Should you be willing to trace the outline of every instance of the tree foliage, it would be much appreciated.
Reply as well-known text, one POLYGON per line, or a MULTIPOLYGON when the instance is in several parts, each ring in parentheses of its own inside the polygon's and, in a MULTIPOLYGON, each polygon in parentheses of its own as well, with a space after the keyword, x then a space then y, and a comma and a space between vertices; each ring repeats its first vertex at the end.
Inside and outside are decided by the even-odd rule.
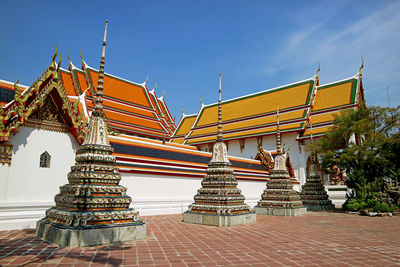
POLYGON ((348 175, 348 179, 346 183, 348 187, 354 189, 356 198, 366 202, 370 201, 372 206, 373 199, 381 201, 381 193, 384 188, 383 180, 389 178, 396 183, 399 183, 400 167, 400 106, 395 108, 371 106, 367 108, 363 106, 356 110, 350 110, 342 111, 339 116, 335 116, 335 121, 333 129, 325 134, 325 138, 320 139, 312 145, 312 149, 318 153, 322 158, 322 166, 328 169, 337 166, 348 175))

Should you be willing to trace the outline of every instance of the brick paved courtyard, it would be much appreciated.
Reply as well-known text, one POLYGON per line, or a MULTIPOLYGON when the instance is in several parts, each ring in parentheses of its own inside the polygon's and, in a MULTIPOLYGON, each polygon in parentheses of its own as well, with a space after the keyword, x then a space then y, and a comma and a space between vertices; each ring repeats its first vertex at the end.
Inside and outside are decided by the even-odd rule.
POLYGON ((0 265, 5 266, 142 266, 304 266, 387 266, 400 265, 400 217, 366 217, 350 214, 327 212, 310 212, 306 215, 299 217, 289 217, 257 216, 257 223, 251 225, 226 228, 186 224, 181 222, 182 215, 171 215, 142 217, 147 223, 149 237, 145 240, 109 246, 81 248, 60 248, 46 243, 35 237, 34 230, 0 231, 0 265))

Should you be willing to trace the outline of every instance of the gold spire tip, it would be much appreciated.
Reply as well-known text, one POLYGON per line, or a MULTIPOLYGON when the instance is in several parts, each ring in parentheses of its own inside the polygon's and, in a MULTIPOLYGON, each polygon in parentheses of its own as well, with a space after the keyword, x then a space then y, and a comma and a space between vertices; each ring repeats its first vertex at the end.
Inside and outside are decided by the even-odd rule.
POLYGON ((361 57, 362 63, 359 69, 359 74, 362 75, 362 70, 364 67, 364 61, 363 57, 361 57))

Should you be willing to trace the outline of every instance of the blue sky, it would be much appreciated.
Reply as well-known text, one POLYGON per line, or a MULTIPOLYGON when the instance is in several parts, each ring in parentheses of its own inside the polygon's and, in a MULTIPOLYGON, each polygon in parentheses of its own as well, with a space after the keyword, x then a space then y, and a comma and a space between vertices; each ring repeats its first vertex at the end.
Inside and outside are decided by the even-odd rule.
POLYGON ((368 105, 388 106, 387 87, 391 106, 400 105, 400 1, 190 1, 16 1, 2 0, 0 4, 0 79, 14 81, 18 79, 25 85, 30 85, 50 63, 50 55, 57 44, 63 57, 62 67, 67 68, 67 52, 76 66, 80 66, 80 50, 88 65, 98 68, 105 20, 109 19, 105 69, 108 73, 139 83, 143 82, 149 73, 148 86, 151 90, 157 80, 158 86, 155 93, 160 97, 165 89, 165 99, 172 114, 179 120, 182 106, 186 114, 196 113, 200 107, 200 96, 205 104, 217 102, 218 74, 222 73, 223 100, 303 80, 315 75, 319 62, 321 63, 320 82, 324 84, 347 78, 356 74, 361 64, 361 55, 365 60, 363 81, 368 105))

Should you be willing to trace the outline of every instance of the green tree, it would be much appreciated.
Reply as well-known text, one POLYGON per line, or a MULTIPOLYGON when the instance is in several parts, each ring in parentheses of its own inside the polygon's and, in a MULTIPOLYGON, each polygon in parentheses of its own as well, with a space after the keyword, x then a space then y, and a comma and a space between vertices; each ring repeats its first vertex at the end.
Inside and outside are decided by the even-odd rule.
POLYGON ((382 107, 372 106, 367 108, 362 105, 359 109, 342 111, 339 116, 335 116, 335 121, 333 129, 325 134, 325 138, 320 139, 312 145, 312 149, 318 153, 322 159, 322 166, 328 169, 337 166, 348 175, 348 179, 346 182, 347 186, 355 191, 355 196, 351 196, 358 199, 360 209, 364 206, 369 207, 374 206, 383 201, 382 196, 384 189, 384 179, 390 178, 397 184, 399 180, 400 170, 400 105, 396 108, 382 107))

